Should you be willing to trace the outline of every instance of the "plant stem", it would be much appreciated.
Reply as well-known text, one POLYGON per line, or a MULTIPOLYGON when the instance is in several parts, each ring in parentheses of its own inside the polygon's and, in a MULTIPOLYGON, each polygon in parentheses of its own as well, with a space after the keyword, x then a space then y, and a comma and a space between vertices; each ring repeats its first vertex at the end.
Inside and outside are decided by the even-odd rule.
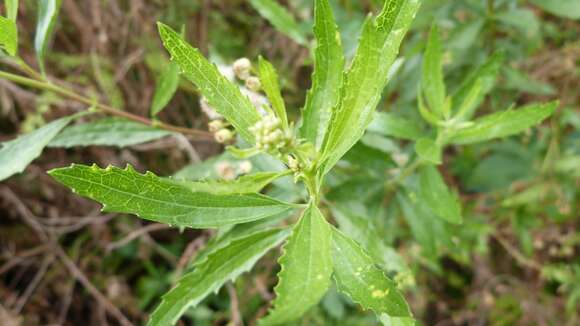
POLYGON ((8 80, 25 86, 50 91, 88 105, 97 109, 103 113, 114 116, 120 117, 147 125, 174 132, 201 137, 209 139, 214 139, 211 133, 204 131, 176 126, 153 120, 121 110, 112 107, 98 102, 67 89, 45 80, 37 73, 25 64, 20 66, 30 75, 39 78, 33 79, 10 73, 4 71, 0 71, 0 78, 8 80))
POLYGON ((384 207, 390 200, 395 193, 395 192, 402 181, 413 173, 422 163, 421 159, 417 157, 414 161, 406 166, 396 177, 389 181, 385 182, 385 192, 383 202, 384 207))

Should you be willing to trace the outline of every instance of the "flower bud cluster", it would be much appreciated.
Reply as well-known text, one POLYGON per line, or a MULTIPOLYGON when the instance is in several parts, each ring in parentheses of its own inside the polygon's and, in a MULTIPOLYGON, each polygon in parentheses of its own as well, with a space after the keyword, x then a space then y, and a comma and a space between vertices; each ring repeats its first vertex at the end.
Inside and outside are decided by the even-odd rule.
POLYGON ((236 165, 228 161, 223 161, 216 164, 215 168, 218 175, 221 179, 226 180, 235 180, 238 176, 248 174, 252 171, 253 167, 252 163, 249 161, 243 161, 236 165))
POLYGON ((268 114, 255 124, 250 130, 255 136, 256 140, 256 148, 268 152, 276 150, 282 150, 291 146, 293 142, 293 135, 289 130, 285 131, 281 125, 281 120, 272 114, 268 114))

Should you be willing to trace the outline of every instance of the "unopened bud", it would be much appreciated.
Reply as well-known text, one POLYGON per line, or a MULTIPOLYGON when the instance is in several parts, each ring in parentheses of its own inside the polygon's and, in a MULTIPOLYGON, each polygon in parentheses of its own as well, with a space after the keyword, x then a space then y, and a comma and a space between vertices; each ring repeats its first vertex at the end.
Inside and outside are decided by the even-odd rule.
POLYGON ((259 78, 252 76, 253 77, 249 77, 245 80, 245 84, 248 89, 254 92, 259 92, 261 88, 261 83, 259 79, 259 78))
POLYGON ((225 162, 221 162, 216 165, 216 170, 218 175, 223 179, 227 180, 231 180, 235 179, 236 175, 234 167, 228 162, 227 161, 225 162))
POLYGON ((231 141, 233 137, 233 132, 226 128, 219 130, 214 134, 214 137, 217 142, 222 144, 231 141))
POLYGON ((288 158, 288 167, 293 171, 298 171, 299 169, 299 164, 298 160, 291 155, 288 155, 287 160, 288 158))
POLYGON ((213 120, 208 123, 209 131, 213 133, 215 133, 224 128, 225 126, 223 121, 219 119, 215 119, 217 120, 213 120))
POLYGON ((236 60, 233 65, 234 74, 241 80, 245 80, 249 78, 250 76, 251 67, 251 63, 249 59, 245 58, 241 58, 237 60, 236 60))
POLYGON ((247 174, 251 172, 253 167, 252 163, 251 162, 246 160, 247 161, 242 161, 239 165, 239 173, 242 174, 247 174))

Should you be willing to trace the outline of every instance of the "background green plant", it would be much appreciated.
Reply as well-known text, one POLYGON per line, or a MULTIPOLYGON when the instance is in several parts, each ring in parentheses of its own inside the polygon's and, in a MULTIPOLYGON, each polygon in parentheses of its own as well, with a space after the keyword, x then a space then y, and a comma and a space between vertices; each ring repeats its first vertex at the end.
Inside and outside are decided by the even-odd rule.
MULTIPOLYGON (((545 316, 529 314, 520 299, 530 297, 530 290, 509 275, 518 275, 521 268, 542 287, 532 292, 533 303, 549 301, 549 318, 561 318, 572 324, 577 317, 578 273, 573 257, 578 244, 577 225, 578 170, 577 121, 578 96, 571 90, 577 79, 577 25, 573 7, 554 9, 554 5, 511 1, 425 1, 391 73, 392 78, 380 101, 377 115, 360 141, 349 150, 324 183, 311 177, 312 190, 320 186, 323 211, 344 234, 356 240, 380 268, 386 270, 400 288, 405 289, 416 317, 429 323, 447 318, 471 319, 463 313, 475 311, 494 324, 511 324, 545 316), (559 98, 563 103, 544 127, 526 132, 524 136, 471 145, 477 142, 522 131, 553 113, 555 105, 525 106, 535 99, 546 102, 545 98, 559 98), (539 74, 541 64, 562 62, 539 74), (431 308, 428 303, 444 300, 444 307, 431 308), (481 277, 491 283, 479 290, 481 277), (486 276, 482 266, 498 276, 486 276), (468 266, 483 259, 476 269, 468 266), (565 11, 565 20, 555 17, 565 11), (494 264, 497 254, 504 258, 494 264), (520 108, 503 110, 515 104, 520 108), (431 285, 437 280, 443 287, 431 285)), ((24 80, 8 74, 2 77, 46 91, 35 112, 28 112, 22 129, 35 130, 1 148, 3 177, 18 172, 39 155, 43 147, 102 145, 129 146, 179 133, 207 138, 206 133, 174 126, 191 125, 203 129, 200 119, 182 121, 190 105, 171 104, 167 111, 159 108, 162 104, 151 104, 152 119, 121 110, 126 104, 113 75, 115 66, 107 55, 81 55, 76 58, 49 51, 36 57, 57 62, 53 73, 73 67, 92 69, 90 81, 82 81, 82 74, 66 75, 67 83, 80 83, 93 91, 71 93, 72 88, 57 82, 48 83, 20 60, 6 59, 7 66, 19 68, 31 78, 24 80), (86 115, 74 118, 92 122, 67 127, 60 136, 54 136, 74 119, 58 119, 38 129, 45 117, 61 116, 63 111, 44 112, 43 107, 61 107, 52 92, 84 103, 90 111, 98 111, 133 120, 87 120, 86 115), (173 124, 159 123, 157 116, 166 117, 171 109, 178 115, 173 124)), ((272 1, 250 1, 266 21, 252 19, 253 9, 242 1, 226 11, 218 5, 212 11, 210 42, 197 44, 216 61, 228 62, 237 57, 264 54, 277 69, 290 121, 298 121, 308 77, 303 71, 308 63, 285 64, 289 52, 297 58, 313 58, 315 64, 321 60, 303 47, 283 47, 276 53, 246 46, 245 38, 273 28, 270 35, 284 34, 310 48, 312 13, 310 1, 293 2, 290 7, 278 6, 272 1), (227 41, 222 42, 224 31, 229 31, 227 41)), ((276 244, 285 233, 263 233, 284 219, 284 203, 300 201, 305 192, 286 175, 264 190, 267 195, 277 198, 269 219, 220 230, 194 262, 193 276, 205 273, 216 252, 226 252, 231 243, 245 248, 244 239, 253 238, 257 253, 276 244)), ((141 267, 138 296, 145 311, 151 311, 161 293, 173 282, 166 264, 150 265, 130 253, 134 243, 126 246, 127 253, 115 252, 104 265, 111 275, 121 274, 120 261, 136 261, 141 267)), ((348 299, 331 288, 318 307, 311 309, 301 322, 308 324, 324 324, 339 320, 347 324, 375 323, 372 315, 358 312, 348 299)), ((353 58, 357 42, 356 35, 368 10, 380 10, 380 1, 364 3, 332 2, 347 62, 353 58)), ((152 36, 140 46, 148 48, 147 70, 161 73, 155 98, 170 97, 174 93, 186 103, 194 103, 191 86, 182 80, 176 87, 174 65, 159 65, 163 54, 152 36)), ((254 303, 235 308, 224 291, 185 313, 197 323, 223 318, 219 313, 241 309, 244 320, 253 320, 264 302, 259 295, 246 299, 254 303)), ((329 132, 342 141, 326 145, 312 136, 313 143, 337 154, 323 154, 322 170, 326 173, 359 136, 351 121, 359 112, 339 118, 333 125, 350 127, 329 132)), ((201 164, 189 166, 176 174, 177 179, 201 180, 215 177, 215 167, 221 162, 233 163, 239 160, 227 152, 201 164)), ((184 9, 209 13, 205 7, 174 2, 158 19, 176 27, 189 23, 183 16, 184 9)), ((197 237, 186 232, 179 241, 177 235, 157 248, 161 257, 168 250, 180 254, 188 237, 197 237)), ((177 170, 167 159, 153 155, 147 168, 168 175, 177 170)), ((280 164, 261 156, 250 158, 256 169, 268 171, 284 168, 280 164)), ((244 276, 235 283, 240 293, 253 290, 252 276, 244 276)), ((59 241, 74 257, 76 248, 86 242, 80 234, 72 246, 62 236, 59 241)), ((323 88, 342 78, 329 79, 315 73, 312 86, 323 88)), ((266 174, 249 192, 256 192, 279 174, 266 174)), ((253 275, 267 275, 275 283, 275 272, 259 266, 253 275)), ((112 210, 139 214, 129 205, 112 205, 112 210)), ((71 162, 93 163, 91 159, 71 159, 48 167, 63 166, 71 162)), ((10 38, 2 41, 9 54, 17 54, 10 38)), ((237 274, 247 267, 227 264, 237 274)), ((247 178, 232 186, 245 190, 247 178)), ((310 93, 306 103, 322 103, 310 93)), ((95 189, 90 186, 85 194, 93 198, 95 189)), ((329 92, 327 108, 335 105, 329 92)), ((203 187, 203 183, 188 183, 189 187, 203 187)), ((57 17, 40 11, 38 17, 57 17)), ((20 47, 28 46, 20 34, 20 47)), ((18 176, 7 181, 18 185, 18 176)), ((96 167, 85 173, 100 173, 96 167)), ((218 189, 224 182, 208 186, 218 189)), ((138 76, 129 77, 138 85, 138 76)), ((98 160, 103 164, 120 162, 98 160)), ((22 47, 17 53, 28 55, 22 47)), ((24 57, 33 66, 34 59, 24 57)))

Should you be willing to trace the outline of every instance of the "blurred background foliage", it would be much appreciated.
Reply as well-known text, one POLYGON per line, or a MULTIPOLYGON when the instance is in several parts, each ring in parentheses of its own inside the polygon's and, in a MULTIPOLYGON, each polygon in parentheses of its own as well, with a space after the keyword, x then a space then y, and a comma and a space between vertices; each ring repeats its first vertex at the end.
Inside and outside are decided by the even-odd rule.
MULTIPOLYGON (((398 67, 378 109, 406 117, 423 126, 415 108, 422 56, 430 26, 436 23, 443 35, 446 83, 453 94, 463 79, 495 53, 502 52, 505 58, 497 83, 477 114, 487 113, 534 101, 560 99, 561 106, 545 124, 519 136, 484 144, 448 148, 440 172, 462 197, 464 225, 446 225, 431 217, 420 203, 413 202, 414 177, 394 201, 385 192, 384 184, 413 152, 412 145, 392 139, 379 128, 371 128, 330 177, 326 192, 327 208, 338 225, 367 248, 404 288, 415 315, 424 325, 577 325, 580 321, 580 243, 578 202, 580 193, 580 2, 573 0, 426 0, 401 51, 398 67)), ((140 169, 185 178, 212 178, 220 162, 237 163, 216 143, 191 138, 187 147, 182 139, 170 138, 127 148, 96 147, 49 150, 23 174, 0 184, 0 323, 4 325, 81 324, 101 325, 118 322, 105 312, 107 304, 114 305, 136 324, 142 323, 163 294, 203 249, 213 232, 169 229, 127 216, 99 213, 99 206, 56 185, 43 171, 73 162, 123 165, 128 162, 140 169), (37 216, 42 228, 56 235, 71 261, 103 297, 72 277, 73 270, 54 258, 51 247, 37 238, 23 222, 26 217, 37 216)), ((230 65, 236 58, 265 56, 278 68, 288 108, 296 119, 309 86, 312 67, 312 0, 277 1, 281 8, 265 6, 268 1, 239 0, 63 1, 52 45, 46 56, 46 73, 118 108, 147 116, 158 75, 169 62, 157 34, 155 22, 160 20, 176 28, 183 26, 186 38, 219 65, 230 65)), ((205 300, 203 304, 187 312, 188 325, 255 325, 256 318, 266 313, 276 279, 276 253, 271 253, 259 262, 256 269, 205 300)), ((48 93, 36 93, 0 79, 0 142, 34 129, 59 116, 83 107, 48 93)), ((298 325, 378 325, 373 313, 364 312, 332 288, 318 307, 310 311, 298 325)), ((347 57, 353 56, 360 27, 367 13, 381 8, 382 0, 332 0, 347 57)), ((175 96, 159 118, 174 124, 204 129, 207 123, 194 88, 183 80, 175 96)), ((32 45, 36 21, 37 1, 25 0, 21 2, 18 19, 21 54, 29 64, 36 62, 32 45)), ((270 192, 287 198, 302 190, 282 178, 270 192)), ((260 158, 253 162, 258 169, 274 163, 260 158)))

